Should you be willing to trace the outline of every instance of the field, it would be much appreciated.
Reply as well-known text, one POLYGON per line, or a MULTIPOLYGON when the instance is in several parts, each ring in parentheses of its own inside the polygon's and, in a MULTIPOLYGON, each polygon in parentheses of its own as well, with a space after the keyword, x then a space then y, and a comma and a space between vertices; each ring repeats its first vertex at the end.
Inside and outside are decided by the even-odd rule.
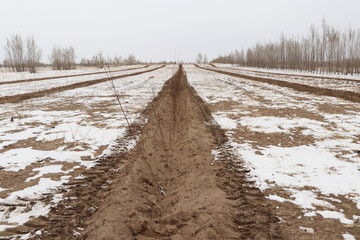
POLYGON ((360 78, 356 76, 328 75, 243 68, 220 64, 182 65, 169 64, 165 65, 135 65, 106 70, 92 69, 61 71, 41 71, 35 75, 0 73, 0 220, 0 239, 173 239, 291 239, 296 235, 296 239, 360 239, 360 78))

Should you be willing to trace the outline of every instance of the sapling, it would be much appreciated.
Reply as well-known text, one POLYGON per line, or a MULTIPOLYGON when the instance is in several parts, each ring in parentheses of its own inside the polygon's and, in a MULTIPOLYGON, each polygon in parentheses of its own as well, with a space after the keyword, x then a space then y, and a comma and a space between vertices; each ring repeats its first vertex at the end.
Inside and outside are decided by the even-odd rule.
MULTIPOLYGON (((135 131, 131 123, 131 121, 128 117, 124 108, 124 103, 123 105, 122 101, 125 102, 115 85, 114 80, 112 79, 106 84, 114 95, 119 106, 121 110, 122 115, 123 115, 129 130, 134 133, 135 131)), ((142 146, 140 144, 136 144, 135 148, 145 165, 149 172, 153 180, 156 184, 161 195, 166 195, 164 188, 161 185, 154 173, 144 153, 143 152, 142 146)), ((107 74, 109 78, 112 78, 111 71, 110 72, 109 66, 107 69, 105 68, 107 74)))

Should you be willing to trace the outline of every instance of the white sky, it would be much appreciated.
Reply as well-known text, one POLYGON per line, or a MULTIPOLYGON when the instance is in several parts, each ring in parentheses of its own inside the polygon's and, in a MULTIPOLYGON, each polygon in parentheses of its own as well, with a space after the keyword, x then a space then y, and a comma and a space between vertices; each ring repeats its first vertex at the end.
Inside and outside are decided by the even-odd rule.
POLYGON ((99 51, 111 56, 117 55, 126 56, 130 53, 143 60, 173 60, 194 61, 196 56, 200 52, 206 53, 210 59, 237 49, 246 48, 251 46, 258 42, 278 39, 282 32, 286 35, 306 35, 311 24, 321 26, 321 19, 325 18, 329 24, 339 28, 353 27, 360 28, 360 0, 354 0, 211 0, 111 0, 0 0, 0 61, 3 61, 3 48, 7 38, 14 34, 19 33, 23 36, 33 35, 43 51, 43 61, 48 61, 48 56, 53 46, 74 46, 79 61, 81 57, 90 57, 99 51))

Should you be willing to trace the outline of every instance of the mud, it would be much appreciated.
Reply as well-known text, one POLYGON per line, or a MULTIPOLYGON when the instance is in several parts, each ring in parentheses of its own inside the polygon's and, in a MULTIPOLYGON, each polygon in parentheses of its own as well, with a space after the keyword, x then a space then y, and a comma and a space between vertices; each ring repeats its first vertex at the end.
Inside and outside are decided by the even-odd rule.
POLYGON ((99 161, 98 165, 86 173, 87 179, 70 182, 72 188, 66 195, 65 200, 53 208, 49 216, 41 219, 41 223, 27 224, 33 225, 34 231, 41 229, 42 233, 33 239, 137 239, 141 240, 160 239, 166 240, 195 239, 284 239, 279 220, 273 213, 270 201, 246 179, 247 170, 243 168, 241 161, 231 154, 231 146, 227 145, 228 140, 223 131, 215 123, 208 108, 189 85, 181 66, 177 73, 164 85, 163 89, 145 111, 147 123, 130 127, 127 136, 119 144, 118 151, 99 161), (132 138, 141 135, 136 147, 130 151, 126 150, 126 138, 132 138), (218 150, 217 160, 211 155, 212 150, 218 150), (159 192, 158 184, 164 189, 164 195, 159 192), (144 157, 150 166, 150 170, 144 162, 144 157))

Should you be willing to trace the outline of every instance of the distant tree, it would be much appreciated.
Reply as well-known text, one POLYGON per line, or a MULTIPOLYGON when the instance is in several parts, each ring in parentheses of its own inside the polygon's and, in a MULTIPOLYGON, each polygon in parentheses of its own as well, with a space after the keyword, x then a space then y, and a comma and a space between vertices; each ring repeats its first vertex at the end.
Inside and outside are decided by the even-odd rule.
POLYGON ((336 29, 323 20, 320 29, 311 24, 309 35, 302 37, 286 37, 282 34, 278 42, 258 43, 253 47, 247 49, 246 54, 236 51, 227 55, 221 55, 211 61, 218 63, 225 63, 240 64, 245 66, 269 68, 274 68, 293 69, 310 71, 331 72, 336 72, 348 74, 360 73, 360 29, 356 30, 352 29, 340 30, 336 29))
POLYGON ((5 59, 12 69, 14 71, 20 72, 25 70, 25 46, 22 37, 18 34, 11 36, 10 39, 7 39, 5 49, 5 59))
POLYGON ((64 63, 62 64, 64 65, 63 69, 66 70, 74 69, 75 67, 76 62, 75 61, 76 57, 74 48, 71 46, 67 48, 63 48, 63 54, 62 58, 64 63))
POLYGON ((203 63, 207 63, 208 61, 207 55, 204 54, 203 57, 203 63))
POLYGON ((32 36, 27 39, 27 57, 26 55, 27 61, 27 66, 29 70, 31 73, 35 73, 36 72, 36 68, 39 66, 41 57, 42 55, 41 51, 38 47, 33 37, 34 36, 32 36))
POLYGON ((203 55, 200 53, 199 53, 196 58, 196 63, 200 64, 201 63, 203 62, 203 55))
POLYGON ((138 62, 135 57, 135 56, 131 54, 125 59, 124 60, 124 64, 127 65, 133 65, 138 63, 138 62))
POLYGON ((2 66, 5 67, 11 67, 11 66, 10 62, 6 59, 4 59, 2 63, 2 66))
POLYGON ((62 55, 62 49, 59 47, 53 47, 51 53, 51 55, 49 57, 50 62, 54 70, 62 70, 62 62, 63 64, 62 55))
POLYGON ((122 60, 121 56, 115 56, 113 60, 113 65, 116 66, 120 66, 122 64, 122 60))
POLYGON ((103 55, 102 52, 98 52, 96 56, 95 54, 94 63, 94 65, 99 68, 104 68, 105 64, 105 60, 103 55))
POLYGON ((82 57, 79 63, 80 66, 88 67, 89 63, 89 60, 83 57, 83 59, 82 57))
POLYGON ((51 54, 49 57, 50 62, 53 68, 53 69, 60 70, 65 70, 74 69, 76 64, 75 60, 76 58, 75 51, 73 47, 64 48, 58 47, 53 47, 51 54))

